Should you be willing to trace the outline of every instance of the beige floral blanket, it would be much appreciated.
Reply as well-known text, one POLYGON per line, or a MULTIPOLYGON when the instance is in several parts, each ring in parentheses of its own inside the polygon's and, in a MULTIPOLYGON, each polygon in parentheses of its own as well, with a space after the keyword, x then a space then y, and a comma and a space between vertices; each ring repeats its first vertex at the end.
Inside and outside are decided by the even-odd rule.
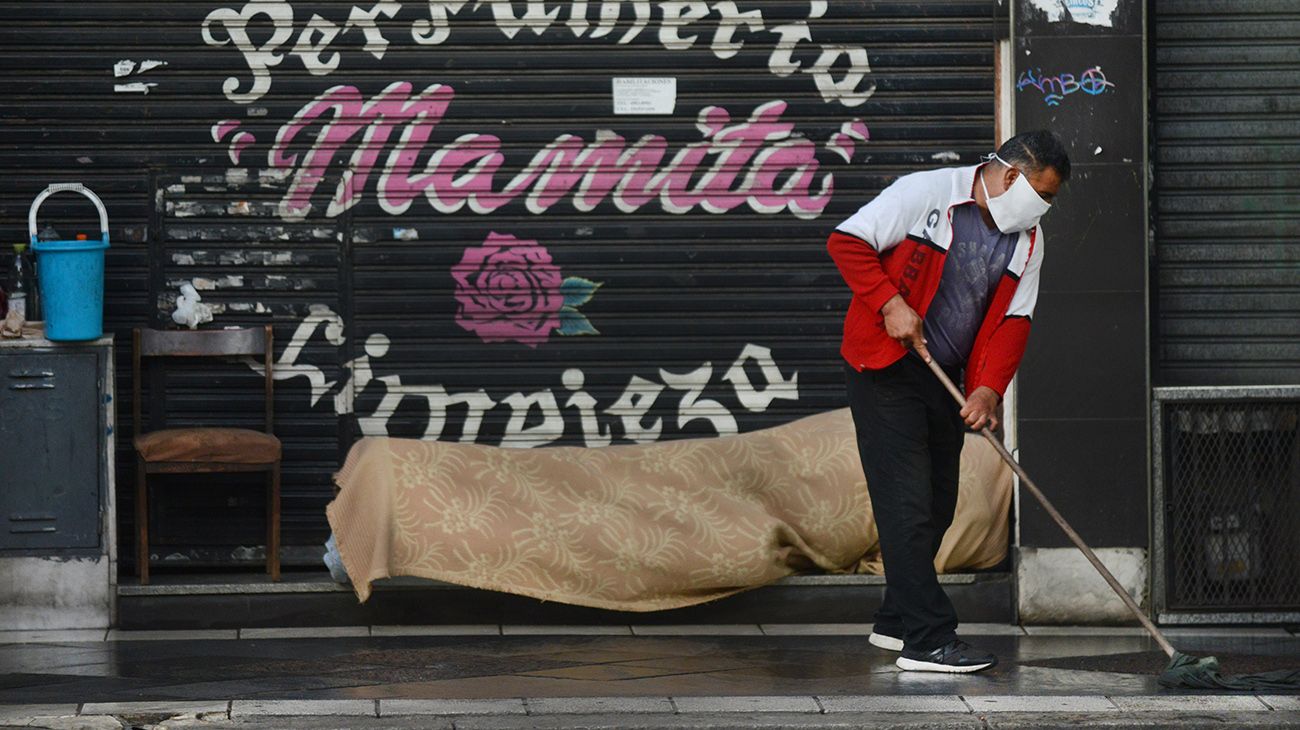
MULTIPOLYGON (((719 599, 802 571, 881 572, 878 542, 849 412, 845 408, 739 436, 599 448, 564 447, 522 450, 467 444, 370 437, 355 444, 336 480, 341 492, 326 510, 343 562, 360 600, 368 599, 373 581, 390 576, 413 576, 585 606, 632 611, 671 609, 719 599)), ((1006 556, 1011 473, 984 439, 969 434, 963 454, 957 515, 935 562, 940 571, 990 567, 1006 556)))

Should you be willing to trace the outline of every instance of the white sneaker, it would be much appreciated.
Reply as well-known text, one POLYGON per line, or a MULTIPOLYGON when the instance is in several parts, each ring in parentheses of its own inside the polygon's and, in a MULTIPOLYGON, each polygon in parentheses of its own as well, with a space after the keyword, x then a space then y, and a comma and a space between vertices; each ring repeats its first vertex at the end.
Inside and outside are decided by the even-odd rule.
POLYGON ((885 650, 896 652, 900 652, 904 647, 904 643, 902 639, 897 638, 882 634, 877 633, 873 631, 870 635, 868 641, 872 645, 885 650))

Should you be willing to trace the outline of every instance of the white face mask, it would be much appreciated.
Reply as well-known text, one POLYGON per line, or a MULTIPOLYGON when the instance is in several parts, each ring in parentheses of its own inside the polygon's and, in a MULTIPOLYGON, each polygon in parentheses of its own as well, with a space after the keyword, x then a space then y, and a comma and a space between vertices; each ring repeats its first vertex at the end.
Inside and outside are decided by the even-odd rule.
MULTIPOLYGON (((1009 234, 1027 230, 1036 226, 1042 216, 1050 209, 1051 205, 1042 199, 1029 182, 1022 170, 1010 187, 1003 194, 991 198, 981 170, 980 178, 985 194, 989 211, 998 229, 1004 233, 1009 234)), ((994 159, 1009 167, 1013 167, 995 155, 994 159)))

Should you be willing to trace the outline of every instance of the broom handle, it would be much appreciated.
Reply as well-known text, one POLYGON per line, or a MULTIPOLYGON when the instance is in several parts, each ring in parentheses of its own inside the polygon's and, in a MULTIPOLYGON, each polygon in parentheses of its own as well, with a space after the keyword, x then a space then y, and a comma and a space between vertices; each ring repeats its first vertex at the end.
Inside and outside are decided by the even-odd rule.
MULTIPOLYGON (((1174 648, 1120 583, 1102 563, 1093 551, 1055 508, 1002 443, 986 426, 980 432, 993 446, 1002 458, 1019 477, 1023 486, 1030 492, 1073 543, 1096 569, 1165 653, 1172 658, 1175 653, 1174 648)), ((958 403, 964 408, 966 404, 965 397, 936 362, 930 360, 927 364, 958 403)))

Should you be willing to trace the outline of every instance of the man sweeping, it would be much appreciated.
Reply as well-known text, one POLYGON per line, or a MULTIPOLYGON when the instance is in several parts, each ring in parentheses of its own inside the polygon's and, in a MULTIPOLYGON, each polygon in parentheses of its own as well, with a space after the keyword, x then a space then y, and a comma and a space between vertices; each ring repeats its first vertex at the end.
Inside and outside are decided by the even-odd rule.
POLYGON ((835 229, 827 248, 853 294, 844 325, 842 348, 848 396, 880 541, 887 589, 870 638, 872 645, 901 653, 896 665, 905 670, 963 673, 994 667, 996 656, 976 650, 957 638, 957 614, 937 579, 933 561, 953 517, 957 498, 960 455, 966 429, 996 428, 999 403, 1024 353, 1037 294, 1044 244, 1039 221, 1070 174, 1070 161, 1061 140, 1049 131, 1033 131, 1010 138, 988 162, 975 166, 939 169, 904 175, 835 229), (960 410, 927 365, 933 359, 965 390, 967 405, 960 410))

